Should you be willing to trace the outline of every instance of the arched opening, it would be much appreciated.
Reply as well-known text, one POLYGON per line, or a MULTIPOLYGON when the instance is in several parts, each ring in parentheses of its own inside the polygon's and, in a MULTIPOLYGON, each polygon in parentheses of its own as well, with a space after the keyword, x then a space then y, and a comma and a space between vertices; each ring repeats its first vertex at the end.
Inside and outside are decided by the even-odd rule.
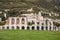
POLYGON ((14 26, 12 26, 12 29, 14 29, 14 26))
POLYGON ((14 20, 14 18, 11 19, 14 20))
POLYGON ((36 29, 34 28, 36 27, 32 26, 32 30, 36 29))
POLYGON ((16 19, 19 20, 19 18, 16 19))
POLYGON ((27 29, 28 30, 31 28, 28 26, 27 29))
POLYGON ((37 26, 37 30, 39 30, 39 26, 37 26))
POLYGON ((51 26, 49 29, 51 30, 51 26))
POLYGON ((17 29, 19 29, 19 26, 17 26, 17 29))
POLYGON ((51 22, 48 23, 51 25, 51 22))
POLYGON ((44 27, 42 25, 41 30, 44 30, 44 27))
POLYGON ((22 21, 24 21, 24 18, 22 18, 22 21))
POLYGON ((41 24, 44 25, 44 23, 41 24))
POLYGON ((5 27, 2 27, 2 29, 5 29, 5 27))
POLYGON ((36 23, 39 25, 39 22, 36 23))
POLYGON ((8 29, 9 29, 8 25, 7 28, 8 29))
POLYGON ((56 31, 56 26, 55 29, 56 31))
POLYGON ((21 22, 22 22, 23 25, 25 23, 25 19, 23 17, 21 22))
POLYGON ((17 24, 19 24, 19 18, 17 18, 16 23, 17 24))
POLYGON ((46 30, 48 30, 48 27, 46 25, 46 30))
POLYGON ((12 24, 14 24, 15 21, 14 18, 12 18, 11 23, 12 24))
POLYGON ((23 25, 22 27, 23 31, 25 28, 23 25))

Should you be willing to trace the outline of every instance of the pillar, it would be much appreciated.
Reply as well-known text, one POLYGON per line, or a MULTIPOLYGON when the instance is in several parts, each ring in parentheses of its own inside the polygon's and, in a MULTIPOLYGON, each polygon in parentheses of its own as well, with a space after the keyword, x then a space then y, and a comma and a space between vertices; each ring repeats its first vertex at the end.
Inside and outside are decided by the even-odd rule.
POLYGON ((37 30, 37 26, 35 26, 35 30, 37 30))
POLYGON ((58 28, 56 26, 56 31, 58 31, 58 28))
POLYGON ((46 30, 46 27, 44 27, 44 30, 46 30))
POLYGON ((9 18, 10 22, 9 20, 9 25, 11 25, 11 22, 12 18, 9 18))
POLYGON ((24 25, 25 29, 26 31, 27 29, 26 25, 25 27, 24 25))
POLYGON ((14 27, 15 31, 17 29, 15 25, 14 27))
POLYGON ((40 31, 41 29, 41 25, 39 29, 40 31))
POLYGON ((3 29, 7 29, 7 27, 8 26, 4 25, 5 28, 3 29))
POLYGON ((48 30, 50 30, 50 27, 48 25, 48 30))
POLYGON ((39 28, 40 26, 39 30, 41 30, 42 25, 40 20, 40 23, 39 28))
POLYGON ((46 30, 46 22, 44 20, 44 30, 46 30))
POLYGON ((30 30, 32 30, 32 26, 28 26, 30 27, 30 30))
POLYGON ((1 31, 2 30, 2 26, 0 26, 1 31))
POLYGON ((9 25, 9 29, 12 29, 12 26, 9 25))
POLYGON ((22 26, 20 26, 20 30, 22 30, 22 26))
POLYGON ((14 21, 14 25, 16 25, 16 18, 14 18, 15 22, 14 21))

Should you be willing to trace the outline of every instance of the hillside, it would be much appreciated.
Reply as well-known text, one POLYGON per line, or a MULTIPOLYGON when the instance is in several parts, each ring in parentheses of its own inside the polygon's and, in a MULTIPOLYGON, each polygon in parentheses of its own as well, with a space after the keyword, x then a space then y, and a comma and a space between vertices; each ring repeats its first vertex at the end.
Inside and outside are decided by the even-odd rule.
POLYGON ((35 12, 41 11, 41 10, 47 12, 47 13, 42 13, 42 14, 44 17, 52 18, 52 19, 60 19, 60 1, 59 0, 0 0, 0 10, 2 10, 2 9, 14 9, 15 10, 16 7, 18 12, 18 10, 22 10, 22 9, 29 9, 29 8, 33 8, 35 12), (49 13, 49 12, 54 12, 53 14, 49 13), (50 16, 50 14, 53 16, 50 16), (56 16, 57 14, 58 16, 56 16), (47 11, 48 11, 48 12, 47 11))
POLYGON ((42 8, 47 9, 51 11, 57 12, 55 11, 59 10, 58 13, 60 10, 58 9, 57 8, 58 7, 59 8, 60 7, 59 3, 60 5, 60 2, 58 1, 55 2, 55 0, 0 0, 0 8, 16 8, 27 7, 27 8, 30 7, 37 7, 38 9, 42 7, 42 8), (57 9, 58 10, 54 10, 56 9, 57 9), (58 3, 57 4, 57 2, 58 2, 58 3))

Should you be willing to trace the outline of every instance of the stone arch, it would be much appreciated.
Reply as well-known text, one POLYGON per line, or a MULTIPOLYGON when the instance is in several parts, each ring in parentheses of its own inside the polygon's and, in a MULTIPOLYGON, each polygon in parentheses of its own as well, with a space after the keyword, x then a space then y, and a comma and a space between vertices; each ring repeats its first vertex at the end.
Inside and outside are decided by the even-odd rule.
POLYGON ((18 26, 15 28, 20 29, 20 27, 18 26))
POLYGON ((22 22, 23 21, 26 19, 22 18, 22 22))
POLYGON ((16 24, 19 24, 19 20, 20 21, 18 17, 16 20, 16 24))
POLYGON ((11 19, 14 20, 14 18, 11 19))
POLYGON ((42 25, 41 30, 44 30, 44 27, 42 25))
POLYGON ((14 29, 14 26, 12 26, 12 29, 14 29))
POLYGON ((25 19, 23 17, 21 21, 22 23, 23 25, 25 23, 25 19))
POLYGON ((31 29, 29 28, 31 27, 27 26, 27 30, 31 29))
POLYGON ((19 20, 19 18, 16 19, 19 20))
POLYGON ((48 27, 46 25, 46 30, 48 30, 48 27))
POLYGON ((14 24, 15 21, 14 18, 12 18, 11 23, 12 24, 14 24))
POLYGON ((5 29, 5 27, 2 27, 2 29, 5 29))
POLYGON ((9 26, 7 26, 7 29, 9 29, 9 26))
POLYGON ((36 27, 32 26, 32 30, 36 29, 34 28, 36 27))
POLYGON ((41 23, 37 22, 38 25, 41 23))
POLYGON ((37 26, 37 30, 39 30, 39 26, 37 26))
POLYGON ((23 25, 22 27, 23 31, 25 28, 23 25))

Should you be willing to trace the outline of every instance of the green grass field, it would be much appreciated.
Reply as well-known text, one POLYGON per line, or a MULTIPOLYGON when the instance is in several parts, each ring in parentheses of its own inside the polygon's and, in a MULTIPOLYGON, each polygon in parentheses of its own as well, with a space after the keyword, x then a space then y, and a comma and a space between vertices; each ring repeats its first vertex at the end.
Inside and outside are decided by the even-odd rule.
POLYGON ((27 30, 0 30, 0 40, 60 40, 60 32, 58 31, 37 31, 29 30, 31 31, 27 30))

